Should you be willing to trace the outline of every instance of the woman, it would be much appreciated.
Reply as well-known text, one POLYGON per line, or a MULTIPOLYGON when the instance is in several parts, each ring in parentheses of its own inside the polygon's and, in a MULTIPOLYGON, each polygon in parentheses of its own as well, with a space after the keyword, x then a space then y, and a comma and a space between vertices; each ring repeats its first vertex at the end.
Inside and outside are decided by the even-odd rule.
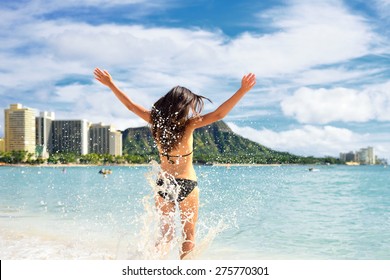
POLYGON ((184 87, 176 86, 154 104, 151 111, 135 103, 122 92, 114 83, 111 76, 107 71, 96 68, 94 72, 95 78, 104 85, 110 88, 116 96, 126 107, 151 125, 153 136, 156 142, 160 155, 162 173, 157 183, 161 190, 156 193, 156 204, 162 215, 163 222, 161 229, 163 239, 169 242, 172 238, 173 228, 168 221, 174 212, 176 203, 179 207, 183 229, 183 240, 180 258, 184 259, 195 247, 195 226, 197 221, 199 204, 199 190, 197 186, 197 177, 192 163, 193 155, 193 133, 195 129, 206 126, 224 118, 245 94, 252 89, 256 82, 255 75, 251 73, 242 77, 241 87, 228 99, 213 112, 201 115, 205 97, 197 95, 184 87))

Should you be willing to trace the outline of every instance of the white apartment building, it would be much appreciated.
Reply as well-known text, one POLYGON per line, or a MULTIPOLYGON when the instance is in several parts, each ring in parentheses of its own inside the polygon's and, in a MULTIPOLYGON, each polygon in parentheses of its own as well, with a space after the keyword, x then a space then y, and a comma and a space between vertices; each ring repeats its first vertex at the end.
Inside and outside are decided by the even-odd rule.
POLYGON ((122 156, 122 133, 119 131, 111 131, 110 134, 110 142, 109 153, 116 156, 122 156))
POLYGON ((116 156, 122 155, 122 136, 121 132, 115 130, 115 128, 111 125, 104 125, 102 122, 97 124, 92 124, 89 128, 89 153, 104 154, 110 154, 116 156))
POLYGON ((52 133, 52 123, 55 119, 55 115, 54 112, 41 112, 39 116, 40 117, 36 117, 36 142, 37 148, 36 148, 38 156, 43 158, 47 158, 49 157, 49 153, 52 149, 52 138, 53 140, 52 133))
POLYGON ((372 147, 369 147, 365 148, 360 149, 360 151, 356 153, 357 155, 358 162, 359 162, 362 164, 366 164, 371 165, 376 163, 376 158, 374 152, 374 148, 372 147))

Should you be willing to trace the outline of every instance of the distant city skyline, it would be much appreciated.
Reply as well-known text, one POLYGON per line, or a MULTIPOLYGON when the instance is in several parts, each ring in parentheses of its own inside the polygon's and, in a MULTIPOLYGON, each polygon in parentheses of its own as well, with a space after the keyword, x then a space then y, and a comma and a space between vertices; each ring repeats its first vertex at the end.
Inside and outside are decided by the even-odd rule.
MULTIPOLYGON (((66 120, 57 120, 57 130, 61 128, 62 124, 67 124, 69 122, 80 121, 86 125, 85 130, 88 126, 88 140, 84 137, 87 142, 82 145, 80 143, 80 154, 97 153, 103 149, 113 151, 113 154, 122 155, 122 139, 116 139, 116 143, 120 143, 120 151, 116 144, 105 143, 101 144, 105 141, 97 140, 100 137, 105 136, 105 138, 112 137, 117 138, 116 131, 113 125, 109 124, 108 125, 102 122, 98 123, 92 123, 85 119, 70 118, 66 120), (102 148, 103 144, 106 148, 102 148)), ((375 164, 376 160, 384 159, 389 160, 374 153, 374 147, 369 146, 366 148, 359 148, 353 151, 353 149, 348 152, 339 152, 338 156, 333 156, 343 161, 355 161, 367 164, 375 164), (364 156, 360 155, 364 153, 364 156)), ((36 119, 36 126, 47 126, 44 120, 50 120, 49 126, 51 126, 51 122, 55 120, 55 112, 41 111, 39 109, 26 107, 19 103, 14 104, 10 104, 8 109, 5 109, 4 112, 14 109, 23 109, 23 111, 28 111, 31 116, 33 114, 36 119)), ((49 136, 42 135, 46 133, 46 129, 43 128, 41 136, 36 135, 36 145, 42 145, 47 148, 48 143, 47 143, 41 139, 49 136)), ((0 145, 4 145, 5 149, 5 138, 0 137, 1 142, 0 145)), ((61 137, 63 136, 58 136, 56 141, 62 142, 61 137)), ((86 129, 83 133, 87 133, 86 129)), ((37 127, 37 134, 39 130, 37 127)), ((5 123, 3 127, 6 127, 5 123)))
POLYGON ((344 162, 356 162, 358 163, 370 165, 377 164, 380 160, 375 153, 375 151, 373 147, 365 147, 367 148, 362 148, 355 152, 351 151, 347 153, 340 153, 340 160, 344 162))
POLYGON ((37 114, 37 111, 19 104, 10 104, 8 108, 4 110, 5 118, 4 126, 6 130, 4 140, 1 144, 5 152, 20 151, 25 151, 38 157, 47 158, 54 153, 75 153, 81 155, 85 155, 90 153, 105 154, 110 154, 116 156, 122 156, 122 134, 111 125, 106 125, 102 123, 92 123, 85 119, 81 120, 74 119, 58 120, 55 117, 55 112, 50 112, 44 111, 37 114))
MULTIPOLYGON (((214 102, 206 104, 205 113, 217 107, 238 89, 242 75, 253 71, 257 77, 257 85, 224 120, 237 134, 273 149, 303 156, 338 156, 341 151, 355 150, 372 145, 380 157, 390 159, 390 5, 388 0, 334 0, 312 1, 308 0, 222 1, 137 0, 109 1, 102 0, 86 1, 65 1, 17 0, 2 2, 0 9, 0 60, 0 111, 4 110, 8 104, 21 103, 29 107, 55 111, 59 119, 74 118, 113 124, 120 130, 147 124, 126 109, 109 90, 93 80, 92 70, 97 66, 108 70, 121 88, 133 99, 148 108, 161 96, 177 85, 186 86, 195 92, 210 98, 214 102)), ((4 137, 4 114, 0 114, 0 137, 4 137)))

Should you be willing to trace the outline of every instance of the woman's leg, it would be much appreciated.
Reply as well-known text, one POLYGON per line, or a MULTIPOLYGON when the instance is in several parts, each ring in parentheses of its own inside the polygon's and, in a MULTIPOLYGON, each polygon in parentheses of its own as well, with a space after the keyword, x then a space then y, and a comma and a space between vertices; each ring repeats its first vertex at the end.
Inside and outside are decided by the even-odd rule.
POLYGON ((198 218, 199 198, 199 190, 197 186, 179 205, 180 211, 181 221, 183 229, 183 240, 181 254, 180 258, 182 259, 192 251, 195 245, 195 235, 196 223, 198 218))
POLYGON ((175 225, 174 224, 175 203, 167 201, 159 195, 156 195, 156 206, 159 212, 160 216, 160 235, 156 243, 156 247, 162 254, 166 254, 169 252, 170 242, 173 238, 175 225))

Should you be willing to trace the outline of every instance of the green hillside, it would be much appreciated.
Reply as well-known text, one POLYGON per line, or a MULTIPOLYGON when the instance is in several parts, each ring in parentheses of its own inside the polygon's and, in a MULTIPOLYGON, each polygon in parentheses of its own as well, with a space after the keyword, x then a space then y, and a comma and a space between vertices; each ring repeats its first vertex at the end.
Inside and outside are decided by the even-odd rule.
MULTIPOLYGON (((233 132, 222 120, 211 125, 196 130, 194 134, 194 161, 198 163, 225 163, 256 164, 299 163, 304 164, 329 162, 334 163, 335 159, 329 158, 300 157, 289 153, 275 151, 238 135, 233 132)), ((141 127, 137 128, 130 128, 123 131, 123 153, 131 156, 142 157, 147 161, 151 159, 158 159, 158 153, 149 128, 147 127, 141 127)))

